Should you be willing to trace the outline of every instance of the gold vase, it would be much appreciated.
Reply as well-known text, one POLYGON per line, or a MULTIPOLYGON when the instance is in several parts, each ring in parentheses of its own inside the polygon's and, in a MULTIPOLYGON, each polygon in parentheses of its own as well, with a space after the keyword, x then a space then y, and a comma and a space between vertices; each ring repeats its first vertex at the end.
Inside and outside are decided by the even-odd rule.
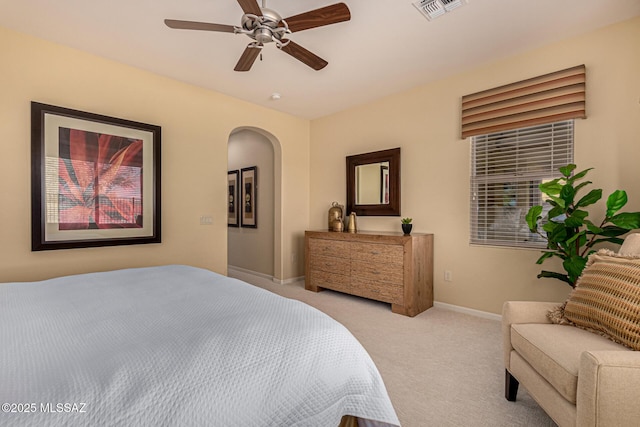
POLYGON ((357 226, 356 213, 353 211, 350 215, 348 224, 347 231, 351 233, 356 233, 357 231, 357 226))

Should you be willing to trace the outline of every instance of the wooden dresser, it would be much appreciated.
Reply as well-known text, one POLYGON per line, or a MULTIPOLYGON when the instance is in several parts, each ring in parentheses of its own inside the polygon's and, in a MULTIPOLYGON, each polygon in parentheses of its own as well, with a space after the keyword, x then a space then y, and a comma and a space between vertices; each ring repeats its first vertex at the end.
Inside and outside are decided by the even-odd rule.
POLYGON ((305 289, 316 292, 328 289, 390 303, 393 312, 413 317, 433 306, 433 235, 416 233, 407 236, 401 233, 360 231, 356 233, 320 231, 305 231, 305 289))

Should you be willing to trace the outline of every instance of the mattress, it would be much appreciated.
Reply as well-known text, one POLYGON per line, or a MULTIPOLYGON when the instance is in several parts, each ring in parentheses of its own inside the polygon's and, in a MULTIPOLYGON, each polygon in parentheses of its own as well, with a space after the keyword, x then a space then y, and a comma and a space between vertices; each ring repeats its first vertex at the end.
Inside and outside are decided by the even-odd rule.
POLYGON ((175 265, 76 275, 37 282, 0 284, 0 425, 25 426, 87 425, 138 426, 338 426, 342 415, 352 415, 380 426, 399 426, 398 420, 377 368, 365 350, 346 328, 323 313, 301 302, 284 298, 241 281, 197 268, 175 265))

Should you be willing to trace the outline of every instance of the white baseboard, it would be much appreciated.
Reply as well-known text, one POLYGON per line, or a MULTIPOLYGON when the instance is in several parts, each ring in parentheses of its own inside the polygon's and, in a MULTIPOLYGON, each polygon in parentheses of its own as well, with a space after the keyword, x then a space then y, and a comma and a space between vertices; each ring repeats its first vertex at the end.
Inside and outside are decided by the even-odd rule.
MULTIPOLYGON (((265 280, 280 284, 289 284, 304 281, 304 276, 297 277, 284 280, 278 279, 273 276, 235 266, 228 265, 228 276, 240 279, 251 283, 257 280, 265 280)), ((458 312, 492 320, 496 320, 501 321, 501 316, 497 314, 487 312, 450 304, 435 301, 434 306, 440 308, 458 312)))
POLYGON ((434 306, 440 308, 458 312, 471 315, 478 317, 494 320, 501 321, 502 316, 497 314, 478 310, 450 304, 439 302, 434 302, 434 306))
POLYGON ((300 277, 296 277, 288 279, 284 279, 284 280, 273 278, 273 281, 280 284, 289 284, 299 282, 303 282, 305 278, 305 276, 298 276, 300 277))
POLYGON ((287 279, 278 279, 273 276, 258 272, 236 266, 228 265, 227 268, 228 272, 228 276, 237 278, 242 279, 249 282, 253 279, 259 279, 271 281, 278 284, 289 284, 305 280, 303 276, 287 279), (247 279, 245 280, 245 276, 247 279))

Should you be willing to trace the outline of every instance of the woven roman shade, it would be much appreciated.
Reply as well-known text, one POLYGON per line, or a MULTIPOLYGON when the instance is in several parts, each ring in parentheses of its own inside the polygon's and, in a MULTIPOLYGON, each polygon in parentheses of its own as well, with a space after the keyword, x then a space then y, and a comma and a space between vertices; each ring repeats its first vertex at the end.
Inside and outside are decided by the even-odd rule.
POLYGON ((585 90, 586 82, 584 65, 574 67, 491 89, 468 95, 462 97, 462 105, 461 135, 463 139, 468 137, 541 124, 578 118, 586 118, 585 103, 585 90))

